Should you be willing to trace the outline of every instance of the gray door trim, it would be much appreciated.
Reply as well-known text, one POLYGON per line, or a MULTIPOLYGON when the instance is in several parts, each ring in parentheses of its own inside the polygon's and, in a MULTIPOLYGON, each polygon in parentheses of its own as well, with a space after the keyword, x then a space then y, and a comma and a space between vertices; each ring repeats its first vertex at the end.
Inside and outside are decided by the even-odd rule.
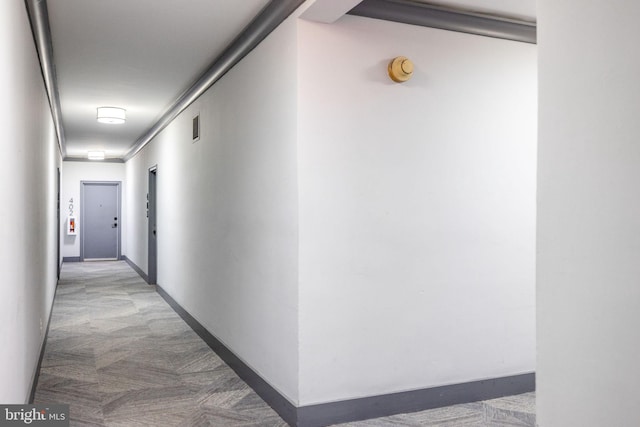
POLYGON ((158 261, 157 243, 157 164, 149 168, 148 173, 148 186, 147 201, 148 205, 147 209, 148 233, 147 262, 147 280, 149 284, 157 284, 157 259, 158 261))
POLYGON ((81 214, 79 226, 80 230, 80 261, 84 261, 84 228, 85 208, 83 203, 85 195, 85 186, 90 185, 114 185, 117 189, 117 205, 118 219, 117 242, 117 259, 121 259, 121 226, 122 222, 121 207, 121 181, 81 181, 80 203, 81 207, 81 214))
POLYGON ((61 218, 61 172, 60 167, 57 167, 56 178, 56 194, 57 199, 56 203, 57 207, 56 210, 57 214, 56 215, 57 224, 56 243, 57 248, 56 249, 57 275, 57 279, 60 279, 61 268, 63 261, 61 257, 61 229, 62 225, 61 218))

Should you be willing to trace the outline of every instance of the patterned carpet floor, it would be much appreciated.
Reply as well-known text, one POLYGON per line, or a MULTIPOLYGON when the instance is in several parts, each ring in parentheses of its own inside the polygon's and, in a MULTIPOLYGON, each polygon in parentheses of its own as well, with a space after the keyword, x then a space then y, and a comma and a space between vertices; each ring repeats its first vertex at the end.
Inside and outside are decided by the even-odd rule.
POLYGON ((59 403, 70 404, 71 425, 108 426, 287 426, 285 422, 210 349, 155 291, 155 287, 147 285, 125 262, 106 262, 68 263, 64 265, 54 304, 50 328, 34 403, 59 403))
MULTIPOLYGON (((34 402, 38 404, 69 403, 71 426, 155 426, 275 427, 287 425, 251 388, 240 379, 170 307, 155 291, 155 287, 147 285, 124 261, 108 262, 65 263, 54 303, 50 327, 34 402)), ((346 424, 350 427, 390 426, 535 426, 535 394, 527 394, 499 399, 346 424)))

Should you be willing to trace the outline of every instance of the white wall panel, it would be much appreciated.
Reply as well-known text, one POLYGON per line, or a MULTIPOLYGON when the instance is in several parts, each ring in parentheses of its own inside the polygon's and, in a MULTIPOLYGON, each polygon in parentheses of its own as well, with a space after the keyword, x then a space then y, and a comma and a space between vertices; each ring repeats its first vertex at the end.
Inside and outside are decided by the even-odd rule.
POLYGON ((638 74, 640 70, 640 53, 638 49, 640 5, 636 2, 560 2, 544 0, 538 2, 539 17, 540 123, 538 182, 538 370, 537 419, 539 427, 584 426, 640 426, 640 395, 637 391, 640 374, 638 359, 640 339, 637 329, 640 318, 640 203, 638 196, 640 177, 640 135, 638 74))
POLYGON ((300 335, 300 402, 305 405, 519 374, 535 371, 535 213, 536 163, 536 47, 532 45, 356 17, 346 16, 332 26, 300 21, 299 44, 300 335), (398 54, 408 56, 417 67, 412 80, 402 84, 393 83, 386 75, 387 63, 398 54))
MULTIPOLYGON (((61 197, 61 216, 63 223, 61 238, 63 246, 63 257, 80 257, 80 229, 83 225, 82 216, 81 181, 121 181, 121 201, 122 205, 121 212, 125 212, 126 195, 125 168, 124 163, 106 163, 97 161, 89 162, 65 161, 63 165, 61 197), (65 221, 71 212, 70 205, 73 204, 73 212, 77 222, 77 235, 66 235, 65 221)), ((118 224, 124 230, 126 226, 125 218, 120 218, 118 224)), ((122 232, 121 237, 122 241, 121 248, 125 247, 126 232, 122 232)), ((126 255, 123 248, 122 254, 126 255)))
POLYGON ((142 269, 147 270, 147 225, 145 209, 149 167, 157 165, 158 235, 158 283, 194 317, 272 385, 293 402, 297 402, 297 249, 296 92, 297 66, 296 21, 291 17, 192 105, 126 165, 128 190, 127 228, 129 239, 125 253, 142 269), (200 112, 201 136, 196 144, 191 141, 191 117, 200 112))
POLYGON ((0 194, 2 198, 0 205, 0 402, 7 404, 21 404, 27 402, 35 371, 55 290, 57 265, 56 182, 57 170, 61 162, 51 115, 24 2, 0 2, 0 65, 0 94, 0 128, 2 132, 0 143, 0 194))

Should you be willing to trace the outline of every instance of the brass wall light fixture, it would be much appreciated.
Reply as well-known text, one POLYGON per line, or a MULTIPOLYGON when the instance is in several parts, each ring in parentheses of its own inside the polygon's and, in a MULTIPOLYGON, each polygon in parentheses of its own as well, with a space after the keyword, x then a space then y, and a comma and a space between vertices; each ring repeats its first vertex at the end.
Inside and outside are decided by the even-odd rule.
POLYGON ((404 82, 410 79, 414 70, 414 66, 411 60, 403 56, 398 56, 391 61, 388 65, 388 73, 390 78, 394 81, 400 83, 404 82))

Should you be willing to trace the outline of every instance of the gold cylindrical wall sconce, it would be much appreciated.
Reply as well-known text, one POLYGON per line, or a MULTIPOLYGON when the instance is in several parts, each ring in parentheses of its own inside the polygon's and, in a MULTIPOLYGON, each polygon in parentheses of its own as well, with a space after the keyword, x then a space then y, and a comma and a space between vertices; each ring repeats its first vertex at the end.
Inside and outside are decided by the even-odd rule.
POLYGON ((414 70, 414 66, 411 60, 403 56, 398 56, 391 61, 388 66, 388 73, 390 78, 394 81, 400 83, 404 82, 410 79, 414 70))

